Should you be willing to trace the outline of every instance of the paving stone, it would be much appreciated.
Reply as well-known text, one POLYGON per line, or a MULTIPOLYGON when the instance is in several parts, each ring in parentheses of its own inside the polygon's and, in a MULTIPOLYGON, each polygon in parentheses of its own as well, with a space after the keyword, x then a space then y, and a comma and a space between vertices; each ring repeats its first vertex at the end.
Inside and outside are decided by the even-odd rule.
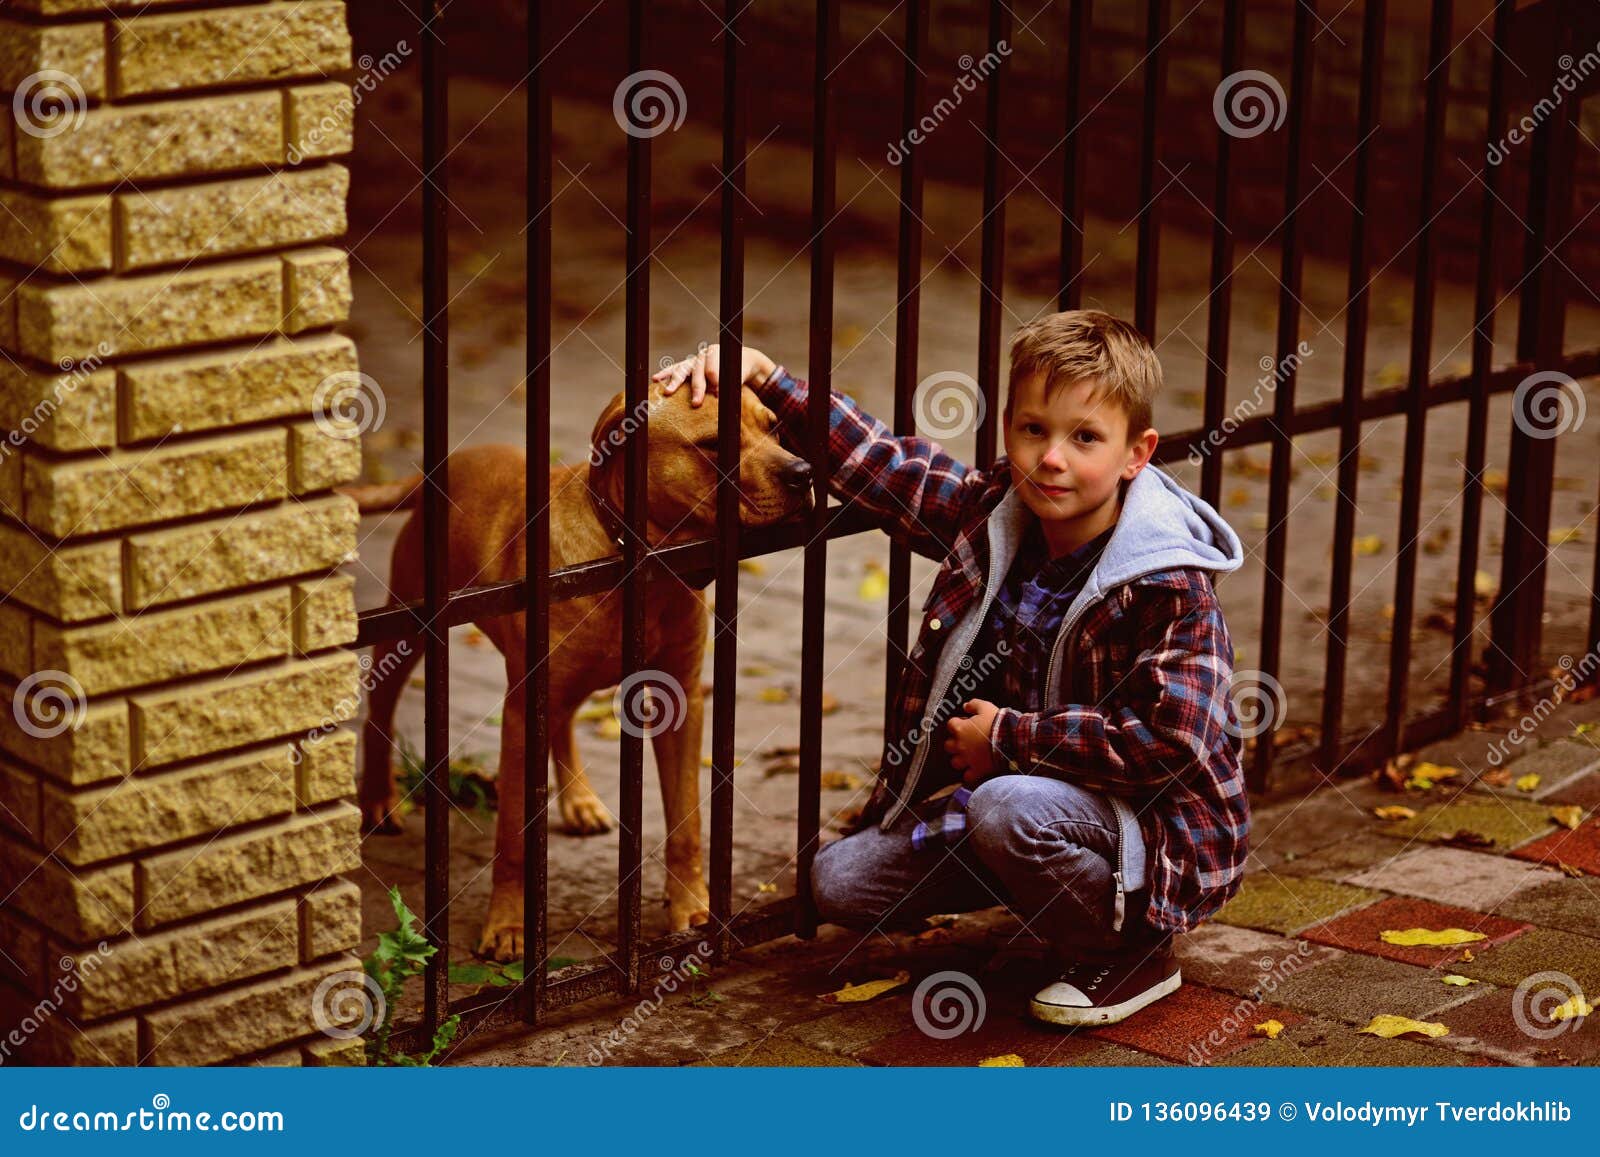
POLYGON ((1268 984, 1288 976, 1297 975, 1344 955, 1340 950, 1241 927, 1207 922, 1176 940, 1176 951, 1185 981, 1246 996, 1255 996, 1268 984))
POLYGON ((1545 802, 1565 787, 1575 783, 1600 768, 1600 750, 1587 743, 1559 739, 1532 750, 1517 754, 1499 765, 1511 775, 1511 782, 1501 788, 1482 783, 1481 777, 1471 785, 1477 790, 1515 798, 1545 802), (1516 780, 1529 773, 1537 773, 1541 779, 1532 792, 1521 791, 1515 787, 1516 780))
POLYGON ((1563 878, 1517 895, 1500 907, 1496 914, 1536 925, 1574 932, 1591 937, 1600 938, 1600 881, 1589 878, 1563 878))
POLYGON ((909 998, 903 996, 900 1000, 882 999, 861 1006, 851 1007, 816 1020, 808 1020, 787 1031, 787 1035, 795 1040, 842 1056, 857 1057, 882 1041, 901 1034, 911 1022, 909 998))
POLYGON ((1418 815, 1411 819, 1382 824, 1379 831, 1385 835, 1406 840, 1438 842, 1448 839, 1458 831, 1466 830, 1492 839, 1496 848, 1503 850, 1511 849, 1548 833, 1552 823, 1547 808, 1524 800, 1501 798, 1487 800, 1479 793, 1462 793, 1452 802, 1418 810, 1418 815))
POLYGON ((1600 817, 1581 823, 1577 829, 1559 828, 1548 835, 1516 850, 1513 854, 1516 858, 1556 867, 1563 863, 1580 869, 1592 876, 1600 876, 1600 817))
POLYGON ((1434 967, 1454 961, 1460 956, 1462 947, 1468 947, 1477 955, 1524 933, 1530 926, 1523 923, 1412 898, 1391 898, 1307 930, 1301 934, 1305 940, 1426 967, 1434 967), (1393 945, 1382 941, 1379 934, 1385 930, 1405 930, 1415 927, 1441 929, 1453 927, 1485 933, 1486 939, 1463 946, 1434 947, 1393 945))
POLYGON ((1274 1000, 1328 1019, 1362 1027, 1381 1012, 1428 1020, 1440 1019, 1433 1014, 1471 998, 1478 986, 1454 987, 1442 983, 1441 972, 1358 953, 1347 953, 1311 971, 1289 977, 1269 994, 1274 1000))
POLYGON ((1085 1056, 1096 1051, 1101 1043, 1081 1032, 1044 1025, 1025 1016, 988 1009, 980 1026, 943 1040, 913 1025, 857 1054, 860 1059, 872 1064, 904 1066, 975 1066, 985 1059, 1008 1054, 1020 1056, 1026 1066, 1035 1067, 1082 1063, 1085 1056))
POLYGON ((1305 1017, 1282 1006, 1257 1002, 1187 982, 1176 991, 1121 1022, 1088 1030, 1087 1035, 1142 1050, 1176 1062, 1194 1064, 1212 1063, 1253 1043, 1253 1025, 1275 1019, 1287 1026, 1299 1023, 1305 1017))
POLYGON ((1347 790, 1330 786, 1299 798, 1280 801, 1252 809, 1248 870, 1271 867, 1334 843, 1371 825, 1371 813, 1353 799, 1347 790))
POLYGON ((782 1036, 772 1036, 753 1044, 741 1046, 715 1054, 702 1060, 691 1062, 689 1067, 861 1067, 859 1063, 782 1036))
POLYGON ((1600 771, 1592 771, 1586 774, 1577 775, 1565 781, 1543 801, 1549 804, 1576 805, 1583 807, 1587 813, 1600 807, 1600 771))
POLYGON ((1343 883, 1424 898, 1487 912, 1495 912, 1500 904, 1521 892, 1561 878, 1559 873, 1514 861, 1503 856, 1449 847, 1432 846, 1415 848, 1382 865, 1343 878, 1343 883))
POLYGON ((1515 988, 1528 977, 1543 972, 1558 972, 1567 976, 1591 998, 1591 1003, 1600 998, 1600 940, 1552 929, 1534 928, 1516 940, 1478 958, 1455 966, 1457 971, 1505 988, 1515 988))
POLYGON ((1305 1067, 1404 1066, 1453 1066, 1462 1063, 1459 1054, 1405 1037, 1388 1039, 1360 1033, 1350 1025, 1314 1018, 1289 1028, 1276 1040, 1256 1039, 1250 1048, 1234 1054, 1221 1063, 1242 1066, 1305 1067))
POLYGON ((1353 834, 1343 840, 1311 853, 1281 862, 1272 870, 1280 876, 1315 876, 1330 879, 1338 879, 1355 872, 1384 863, 1407 849, 1381 834, 1382 823, 1374 819, 1368 829, 1353 834))
POLYGON ((1215 922, 1279 932, 1285 935, 1381 898, 1380 893, 1310 877, 1268 875, 1246 876, 1239 892, 1214 917, 1215 922))
POLYGON ((1543 1015, 1566 999, 1563 995, 1547 1001, 1531 1001, 1510 989, 1496 988, 1436 1019, 1450 1026, 1450 1035, 1436 1039, 1436 1045, 1463 1053, 1482 1055, 1510 1064, 1547 1066, 1593 1063, 1600 1059, 1600 1023, 1593 1017, 1556 1022, 1543 1015))

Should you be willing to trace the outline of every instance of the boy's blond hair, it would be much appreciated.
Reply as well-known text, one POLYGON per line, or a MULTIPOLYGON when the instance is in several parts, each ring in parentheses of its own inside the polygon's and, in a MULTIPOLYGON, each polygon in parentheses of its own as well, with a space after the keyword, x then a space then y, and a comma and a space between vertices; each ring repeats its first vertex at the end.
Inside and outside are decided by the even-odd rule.
POLYGON ((1004 414, 1009 423, 1016 383, 1038 372, 1044 376, 1046 398, 1059 389, 1086 380, 1098 381, 1099 397, 1116 405, 1128 416, 1130 442, 1152 426, 1152 404, 1163 383, 1159 360, 1149 342, 1133 325, 1110 314, 1095 310, 1074 310, 1045 315, 1017 329, 1010 342, 1010 369, 1004 414))

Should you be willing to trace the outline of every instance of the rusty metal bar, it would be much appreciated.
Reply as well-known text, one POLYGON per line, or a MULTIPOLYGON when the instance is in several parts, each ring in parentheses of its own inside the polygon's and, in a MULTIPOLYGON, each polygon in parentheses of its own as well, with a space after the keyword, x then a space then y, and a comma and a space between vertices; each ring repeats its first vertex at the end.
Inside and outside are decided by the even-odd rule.
POLYGON ((1339 766, 1348 650, 1348 615, 1351 598, 1354 531, 1358 507, 1360 423, 1359 410, 1365 387, 1371 258, 1367 217, 1370 208, 1373 144, 1381 115, 1384 47, 1387 0, 1369 0, 1364 14, 1358 123, 1353 191, 1353 210, 1346 313, 1346 336, 1337 473, 1337 492, 1321 736, 1321 766, 1329 775, 1339 766))
POLYGON ((1057 309, 1064 311, 1081 307, 1084 237, 1086 224, 1084 208, 1083 153, 1086 135, 1085 88, 1089 68, 1086 50, 1092 23, 1092 0, 1070 0, 1068 20, 1062 188, 1062 223, 1060 249, 1060 280, 1057 309))
MULTIPOLYGON (((1287 170, 1285 193, 1286 214, 1282 227, 1279 309, 1275 369, 1278 384, 1275 392, 1264 583, 1261 669, 1264 679, 1276 679, 1280 660, 1292 440, 1286 429, 1293 414, 1297 367, 1300 312, 1302 260, 1300 203, 1305 182, 1306 147, 1310 116, 1313 37, 1312 28, 1316 18, 1316 0, 1295 0, 1287 170)), ((1274 732, 1269 729, 1257 737, 1248 781, 1255 790, 1265 789, 1272 768, 1274 732)))
MULTIPOLYGON (((1203 408, 1203 426, 1211 431, 1222 428, 1227 393, 1231 319, 1234 242, 1232 227, 1232 175, 1230 164, 1234 137, 1225 118, 1219 118, 1216 150, 1212 240, 1208 302, 1207 359, 1203 408)), ((1244 32, 1243 0, 1225 0, 1220 71, 1223 83, 1240 70, 1244 32)), ((1206 452, 1201 465, 1201 497, 1215 508, 1221 509, 1222 459, 1221 453, 1206 452)))
POLYGON ((1160 102, 1165 85, 1165 53, 1163 47, 1170 21, 1170 0, 1147 0, 1146 11, 1147 38, 1144 77, 1140 175, 1140 205, 1137 234, 1135 325, 1151 342, 1155 342, 1160 230, 1157 164, 1159 145, 1160 102))
POLYGON ((818 0, 816 18, 813 106, 812 230, 808 354, 809 377, 807 458, 811 461, 814 505, 808 521, 804 557, 796 889, 796 935, 808 939, 814 936, 818 925, 811 884, 811 871, 818 845, 821 820, 821 757, 828 486, 831 475, 827 451, 832 342, 836 243, 832 223, 836 198, 837 116, 830 81, 839 52, 839 0, 818 0))
MULTIPOLYGON (((976 436, 975 464, 981 468, 989 466, 995 458, 999 409, 999 346, 1004 288, 1004 263, 1006 183, 1002 171, 1004 156, 1001 148, 1004 57, 987 76, 985 129, 978 353, 978 382, 984 401, 976 436)), ((991 0, 985 60, 1003 44, 1009 49, 1012 22, 1011 11, 1002 0, 991 0)))
POLYGON ((425 698, 423 793, 426 808, 425 835, 424 933, 437 950, 429 960, 424 977, 424 1022, 431 1034, 440 1025, 448 1010, 449 922, 449 824, 452 807, 448 789, 449 741, 449 673, 448 628, 437 620, 449 592, 449 515, 447 457, 449 452, 448 357, 448 141, 447 60, 442 36, 428 28, 443 12, 439 0, 430 0, 422 9, 423 134, 422 160, 425 176, 422 191, 423 271, 423 444, 424 662, 425 698))

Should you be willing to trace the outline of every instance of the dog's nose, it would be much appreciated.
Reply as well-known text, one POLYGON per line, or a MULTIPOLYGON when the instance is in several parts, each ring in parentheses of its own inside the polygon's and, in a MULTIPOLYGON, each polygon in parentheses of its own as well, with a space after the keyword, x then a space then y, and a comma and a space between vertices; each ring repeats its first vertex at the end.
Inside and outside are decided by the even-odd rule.
POLYGON ((812 468, 808 459, 796 458, 782 468, 779 475, 781 483, 787 488, 796 491, 809 490, 812 484, 812 468))

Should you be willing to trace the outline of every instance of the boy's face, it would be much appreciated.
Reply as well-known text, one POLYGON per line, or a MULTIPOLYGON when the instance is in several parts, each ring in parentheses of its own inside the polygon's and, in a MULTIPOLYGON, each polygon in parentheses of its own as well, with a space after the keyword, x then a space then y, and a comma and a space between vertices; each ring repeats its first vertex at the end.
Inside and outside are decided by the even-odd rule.
POLYGON ((1011 465, 1013 484, 1026 506, 1047 524, 1083 527, 1085 541, 1107 528, 1116 515, 1119 481, 1135 477, 1150 460, 1160 436, 1151 428, 1130 439, 1127 412, 1113 400, 1094 397, 1097 381, 1087 380, 1060 387, 1047 400, 1043 373, 1035 373, 1016 382, 1010 394, 1011 410, 1003 439, 1011 465))

